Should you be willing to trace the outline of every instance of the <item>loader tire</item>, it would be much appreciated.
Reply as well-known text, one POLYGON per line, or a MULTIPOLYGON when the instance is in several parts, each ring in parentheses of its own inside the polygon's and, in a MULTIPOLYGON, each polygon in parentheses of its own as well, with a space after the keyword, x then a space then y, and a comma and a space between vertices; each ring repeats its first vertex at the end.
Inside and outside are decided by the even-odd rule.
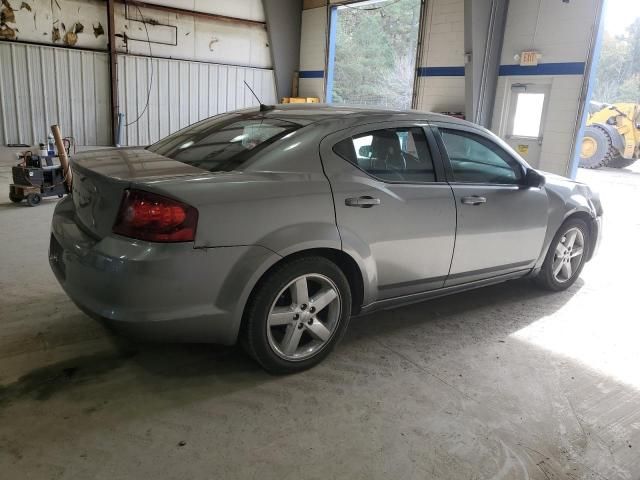
POLYGON ((610 161, 607 166, 609 167, 616 168, 625 168, 633 164, 637 159, 631 158, 633 159, 629 159, 619 156, 610 161))
MULTIPOLYGON (((590 125, 585 128, 581 150, 579 166, 583 168, 594 169, 600 168, 606 166, 620 157, 618 150, 614 146, 608 132, 598 125, 590 125)), ((623 167, 614 167, 618 169, 623 167)))

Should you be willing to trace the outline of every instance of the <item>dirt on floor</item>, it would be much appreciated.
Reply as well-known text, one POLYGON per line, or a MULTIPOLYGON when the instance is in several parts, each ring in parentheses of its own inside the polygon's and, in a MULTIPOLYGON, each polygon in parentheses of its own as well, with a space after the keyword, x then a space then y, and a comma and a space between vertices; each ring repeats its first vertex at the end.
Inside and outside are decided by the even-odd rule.
MULTIPOLYGON (((199 345, 144 345, 113 337, 77 309, 62 292, 48 267, 49 221, 57 199, 46 199, 35 209, 0 199, 0 292, 0 478, 60 479, 313 478, 546 479, 640 479, 640 368, 637 273, 640 269, 640 164, 624 170, 579 171, 578 177, 600 191, 606 212, 605 237, 598 254, 571 289, 555 295, 538 290, 528 281, 516 281, 356 319, 338 349, 319 367, 295 376, 275 377, 265 373, 238 349, 199 345)), ((0 184, 8 188, 10 161, 0 162, 0 184)))

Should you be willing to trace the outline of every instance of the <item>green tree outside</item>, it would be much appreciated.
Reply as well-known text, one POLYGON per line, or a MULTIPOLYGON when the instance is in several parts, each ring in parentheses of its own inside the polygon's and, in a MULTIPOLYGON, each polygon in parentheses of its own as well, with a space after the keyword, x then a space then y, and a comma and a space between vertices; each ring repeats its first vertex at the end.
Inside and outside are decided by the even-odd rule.
POLYGON ((622 102, 635 103, 640 103, 640 18, 637 18, 625 31, 618 35, 604 34, 599 63, 597 69, 593 97, 595 101, 606 103, 618 103, 622 102))
POLYGON ((411 100, 414 78, 416 49, 418 36, 420 9, 420 0, 389 0, 383 2, 339 9, 337 19, 337 33, 334 75, 333 102, 340 103, 371 105, 404 109, 411 107, 411 100))

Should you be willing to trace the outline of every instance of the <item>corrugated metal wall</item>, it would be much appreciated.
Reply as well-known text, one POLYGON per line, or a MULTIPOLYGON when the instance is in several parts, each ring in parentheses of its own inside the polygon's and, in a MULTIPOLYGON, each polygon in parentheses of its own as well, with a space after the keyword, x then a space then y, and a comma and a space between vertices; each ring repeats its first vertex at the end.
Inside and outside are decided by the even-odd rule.
POLYGON ((213 115, 231 110, 259 105, 244 84, 245 79, 264 103, 276 103, 274 74, 272 70, 176 60, 158 59, 129 55, 118 55, 118 74, 119 110, 126 115, 126 123, 134 122, 144 110, 151 80, 151 90, 148 107, 137 122, 127 127, 124 132, 123 145, 147 145, 190 124, 213 115))
MULTIPOLYGON (((111 145, 111 133, 108 53, 4 42, 0 43, 0 144, 15 143, 36 144, 45 140, 51 124, 58 123, 64 135, 74 137, 78 145, 111 145)), ((276 103, 274 74, 271 69, 231 66, 198 62, 143 57, 118 54, 118 84, 119 108, 126 116, 126 123, 134 122, 146 105, 149 83, 152 79, 148 108, 138 120, 124 129, 123 145, 146 145, 201 119, 227 111, 257 105, 256 101, 244 84, 245 79, 264 103, 276 103)))
POLYGON ((110 145, 110 122, 108 58, 107 53, 56 48, 52 47, 0 42, 0 144, 17 143, 36 144, 45 140, 51 124, 60 124, 64 136, 73 136, 79 145, 110 145))

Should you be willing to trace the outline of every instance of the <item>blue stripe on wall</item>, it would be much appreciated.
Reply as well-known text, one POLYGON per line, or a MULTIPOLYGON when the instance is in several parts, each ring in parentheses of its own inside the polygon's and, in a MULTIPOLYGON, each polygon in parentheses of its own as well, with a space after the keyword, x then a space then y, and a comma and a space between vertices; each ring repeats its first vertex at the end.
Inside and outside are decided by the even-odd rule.
POLYGON ((499 69, 499 75, 502 76, 525 75, 582 75, 585 71, 585 62, 564 62, 562 63, 543 63, 536 66, 505 65, 501 65, 499 69))
MULTIPOLYGON (((536 66, 504 65, 499 66, 499 76, 530 75, 582 75, 585 71, 585 62, 563 62, 561 63, 543 63, 536 66)), ((435 76, 452 77, 465 76, 465 67, 461 66, 451 66, 447 67, 418 67, 417 73, 419 77, 431 77, 435 76)), ((299 71, 299 78, 324 78, 324 70, 299 71)))
POLYGON ((299 78, 324 78, 324 71, 322 70, 319 70, 315 71, 299 71, 299 78))
POLYGON ((419 77, 440 76, 465 76, 465 69, 462 65, 462 67, 420 67, 416 70, 419 77))

